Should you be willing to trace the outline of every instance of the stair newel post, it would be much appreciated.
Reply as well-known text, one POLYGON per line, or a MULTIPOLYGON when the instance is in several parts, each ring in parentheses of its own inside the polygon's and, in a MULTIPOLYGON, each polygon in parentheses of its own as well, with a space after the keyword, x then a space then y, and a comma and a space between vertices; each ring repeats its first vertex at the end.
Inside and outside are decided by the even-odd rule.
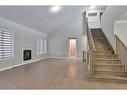
POLYGON ((91 48, 90 53, 90 68, 91 66, 90 70, 91 68, 90 73, 90 79, 93 74, 93 69, 92 71, 93 67, 93 50, 91 48))
POLYGON ((90 80, 93 74, 93 68, 94 56, 94 52, 92 48, 90 48, 88 54, 89 58, 88 59, 88 69, 89 73, 88 71, 89 75, 89 78, 90 80))
POLYGON ((127 49, 125 47, 125 57, 124 55, 125 59, 125 70, 127 73, 127 49))
POLYGON ((91 64, 91 49, 89 49, 87 55, 88 60, 87 58, 88 65, 87 63, 88 67, 88 78, 91 79, 91 74, 92 76, 91 69, 92 69, 91 64))
POLYGON ((92 52, 92 76, 94 73, 94 69, 93 71, 94 65, 94 49, 92 52))
POLYGON ((92 72, 92 49, 90 49, 89 56, 89 77, 91 80, 92 72))

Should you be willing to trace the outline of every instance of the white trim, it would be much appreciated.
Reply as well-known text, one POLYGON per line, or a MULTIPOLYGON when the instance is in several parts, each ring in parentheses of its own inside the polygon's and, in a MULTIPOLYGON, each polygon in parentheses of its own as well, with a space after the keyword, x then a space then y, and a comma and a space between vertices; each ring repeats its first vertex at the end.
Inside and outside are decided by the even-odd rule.
POLYGON ((80 60, 82 60, 82 58, 80 57, 55 57, 50 56, 46 57, 49 58, 60 59, 72 59, 70 58, 74 59, 73 58, 80 60))
POLYGON ((36 62, 47 58, 48 57, 45 57, 38 59, 25 62, 21 63, 23 64, 18 64, 13 66, 7 67, 0 69, 0 71, 8 70, 14 68, 14 67, 18 67, 24 65, 36 62))
POLYGON ((123 23, 127 23, 127 20, 116 20, 115 23, 118 24, 123 23))
MULTIPOLYGON (((68 57, 48 57, 46 58, 57 59, 64 59, 68 60, 69 59, 76 59, 77 61, 81 61, 84 60, 80 57, 76 58, 78 57, 72 57, 74 58, 68 57)), ((85 58, 85 60, 86 60, 86 59, 85 58)))
POLYGON ((49 56, 46 58, 51 58, 62 59, 68 59, 70 57, 55 57, 49 56))

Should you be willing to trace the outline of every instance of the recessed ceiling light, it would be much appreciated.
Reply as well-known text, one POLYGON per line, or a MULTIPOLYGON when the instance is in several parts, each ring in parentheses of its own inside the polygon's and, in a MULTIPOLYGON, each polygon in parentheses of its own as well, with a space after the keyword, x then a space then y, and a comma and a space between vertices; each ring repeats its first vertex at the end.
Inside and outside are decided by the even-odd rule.
POLYGON ((90 6, 90 9, 95 9, 96 6, 90 6))
POLYGON ((60 11, 61 7, 59 6, 52 6, 51 9, 52 12, 56 12, 60 11))

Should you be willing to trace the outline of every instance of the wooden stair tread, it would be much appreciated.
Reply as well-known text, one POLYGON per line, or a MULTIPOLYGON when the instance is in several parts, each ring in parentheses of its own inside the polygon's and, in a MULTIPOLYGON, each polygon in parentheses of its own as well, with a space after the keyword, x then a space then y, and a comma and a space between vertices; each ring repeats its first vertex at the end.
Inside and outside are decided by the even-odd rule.
POLYGON ((95 52, 112 52, 112 50, 108 49, 99 49, 95 52))
POLYGON ((110 75, 95 75, 92 77, 97 78, 99 78, 110 79, 124 80, 126 80, 127 82, 127 77, 116 76, 110 75))
POLYGON ((113 58, 95 58, 96 61, 102 60, 105 61, 109 61, 109 60, 113 61, 117 61, 118 60, 119 61, 121 59, 113 58))
POLYGON ((96 56, 100 55, 98 56, 104 56, 102 55, 107 56, 116 56, 118 55, 108 54, 95 54, 96 56))
POLYGON ((95 56, 100 57, 105 57, 114 58, 118 58, 118 56, 117 55, 109 54, 96 54, 93 56, 97 57, 95 56))
POLYGON ((95 65, 102 65, 106 66, 104 65, 109 66, 125 66, 121 64, 115 64, 103 63, 95 63, 95 65))
POLYGON ((113 52, 111 51, 101 50, 97 51, 99 50, 95 51, 97 53, 101 52, 102 54, 106 53, 107 54, 113 52))
POLYGON ((94 38, 96 39, 101 39, 105 40, 105 38, 103 37, 98 38, 100 37, 94 38))
POLYGON ((101 72, 101 71, 104 72, 117 72, 115 73, 120 72, 125 72, 122 70, 117 70, 105 69, 100 69, 96 68, 95 70, 94 68, 94 71, 101 72))

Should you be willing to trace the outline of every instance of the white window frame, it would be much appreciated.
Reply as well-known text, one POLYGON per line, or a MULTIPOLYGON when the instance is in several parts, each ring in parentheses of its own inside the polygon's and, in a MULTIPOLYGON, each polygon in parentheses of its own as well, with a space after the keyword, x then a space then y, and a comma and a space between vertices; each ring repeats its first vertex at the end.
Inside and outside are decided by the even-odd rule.
POLYGON ((47 41, 48 40, 44 39, 44 52, 46 55, 47 51, 47 41))
POLYGON ((37 55, 40 55, 48 53, 47 52, 47 40, 46 39, 38 38, 37 41, 37 55))

